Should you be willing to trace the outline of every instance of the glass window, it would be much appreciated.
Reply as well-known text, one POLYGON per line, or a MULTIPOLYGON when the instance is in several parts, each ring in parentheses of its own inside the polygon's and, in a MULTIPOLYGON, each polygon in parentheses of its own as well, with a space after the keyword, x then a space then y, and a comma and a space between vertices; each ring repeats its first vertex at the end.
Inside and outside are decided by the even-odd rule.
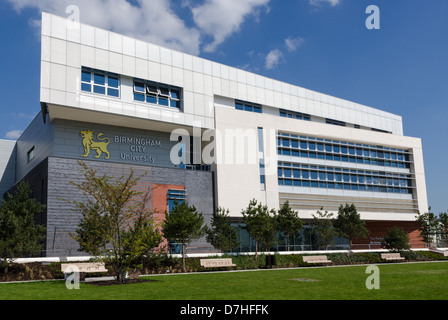
MULTIPOLYGON (((158 104, 158 101, 157 96, 151 95, 147 95, 146 98, 146 102, 156 104, 158 104)), ((143 99, 142 101, 144 101, 143 99)))
POLYGON ((91 85, 86 83, 82 83, 81 86, 81 90, 84 91, 91 92, 91 85))
POLYGON ((249 102, 235 101, 235 109, 258 113, 262 113, 262 109, 260 105, 254 104, 249 102))
POLYGON ((101 86, 99 86, 95 85, 94 88, 94 93, 101 94, 105 94, 105 87, 101 86))
POLYGON ((296 140, 291 140, 291 147, 296 148, 298 148, 298 141, 296 140))
POLYGON ((27 153, 27 162, 30 162, 35 156, 35 147, 33 146, 27 153))
POLYGON ((309 171, 307 170, 302 170, 302 178, 305 179, 309 179, 309 171))
POLYGON ((110 76, 108 78, 108 86, 114 88, 118 88, 119 86, 119 81, 118 77, 110 76))
POLYGON ((146 94, 148 94, 152 95, 157 96, 159 92, 158 91, 157 86, 153 84, 146 84, 146 94))
POLYGON ((186 197, 185 190, 177 190, 169 189, 167 193, 167 197, 168 211, 171 211, 175 206, 176 202, 179 204, 183 203, 186 197))
POLYGON ((94 75, 94 83, 98 85, 105 85, 105 76, 104 74, 96 73, 94 75))
POLYGON ((160 93, 159 93, 161 96, 168 97, 170 96, 170 93, 168 88, 161 86, 159 86, 160 93))
POLYGON ((135 81, 134 84, 134 91, 139 92, 140 92, 144 93, 145 91, 145 84, 143 82, 139 82, 135 81))
POLYGON ((119 97, 119 91, 118 89, 108 88, 108 90, 107 95, 115 97, 119 97))
POLYGON ((171 90, 170 97, 171 95, 171 99, 179 99, 179 92, 176 90, 171 90))
POLYGON ((180 89, 176 88, 172 88, 166 85, 160 85, 155 83, 142 81, 143 80, 134 79, 134 100, 153 104, 157 104, 163 106, 171 107, 179 109, 181 108, 181 97, 180 89), (136 95, 136 93, 140 94, 142 95, 136 95))
POLYGON ((158 104, 161 105, 165 106, 169 106, 168 98, 165 98, 161 96, 159 96, 158 100, 158 104))
POLYGON ((143 94, 139 94, 134 92, 134 100, 139 101, 140 101, 144 102, 145 100, 145 96, 143 94))
POLYGON ((82 75, 81 80, 82 82, 86 82, 90 83, 91 81, 91 73, 90 69, 87 69, 83 68, 82 71, 82 75))
POLYGON ((296 178, 300 178, 300 170, 298 169, 293 169, 293 177, 296 178))
POLYGON ((82 91, 111 96, 114 97, 119 97, 120 93, 119 88, 119 76, 114 74, 110 75, 106 72, 95 70, 88 68, 82 67, 81 76, 81 89, 82 91))

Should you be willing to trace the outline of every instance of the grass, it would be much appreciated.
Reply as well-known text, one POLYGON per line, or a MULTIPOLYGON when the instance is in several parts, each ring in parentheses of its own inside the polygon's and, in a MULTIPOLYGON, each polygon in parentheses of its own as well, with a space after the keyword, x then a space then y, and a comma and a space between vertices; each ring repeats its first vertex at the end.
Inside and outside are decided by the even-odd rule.
POLYGON ((80 290, 67 290, 64 281, 54 281, 0 284, 0 300, 7 300, 448 300, 448 262, 437 263, 394 263, 378 265, 380 272, 380 290, 368 290, 365 285, 367 277, 366 266, 307 268, 234 272, 212 273, 178 274, 147 277, 157 282, 152 282, 100 287, 81 282, 80 290), (300 281, 296 279, 305 279, 314 281, 300 281))

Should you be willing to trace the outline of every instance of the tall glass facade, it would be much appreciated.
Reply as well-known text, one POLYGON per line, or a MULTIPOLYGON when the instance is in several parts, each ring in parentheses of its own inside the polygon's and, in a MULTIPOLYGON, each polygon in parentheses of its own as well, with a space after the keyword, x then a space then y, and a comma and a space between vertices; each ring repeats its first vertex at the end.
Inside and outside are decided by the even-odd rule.
POLYGON ((402 149, 390 148, 381 146, 361 144, 343 141, 331 140, 319 138, 299 136, 283 133, 279 133, 277 138, 278 154, 298 157, 311 158, 362 164, 367 164, 387 167, 410 168, 410 152, 402 149))
MULTIPOLYGON (((295 251, 318 250, 324 249, 323 247, 319 247, 319 242, 316 234, 312 230, 313 226, 306 225, 297 233, 289 236, 289 245, 290 251, 295 251)), ((244 226, 237 223, 232 224, 237 232, 239 244, 238 248, 233 248, 231 252, 255 252, 255 239, 251 238, 244 226)), ((286 235, 282 232, 277 233, 277 240, 276 244, 273 248, 269 248, 269 251, 287 251, 287 240, 286 235)), ((349 249, 349 240, 341 237, 336 237, 328 249, 332 250, 341 249, 349 249)), ((259 244, 259 252, 265 251, 259 244)))
POLYGON ((343 141, 332 140, 279 133, 277 137, 277 149, 279 155, 297 157, 300 163, 300 158, 317 159, 326 160, 324 165, 313 164, 311 160, 307 164, 282 161, 278 161, 278 184, 284 186, 308 187, 319 188, 364 191, 368 191, 388 193, 412 194, 413 188, 413 178, 409 169, 411 165, 411 153, 406 150, 373 145, 360 144, 343 141), (354 164, 367 165, 369 166, 358 166, 354 164), (397 168, 398 170, 388 168, 397 168))

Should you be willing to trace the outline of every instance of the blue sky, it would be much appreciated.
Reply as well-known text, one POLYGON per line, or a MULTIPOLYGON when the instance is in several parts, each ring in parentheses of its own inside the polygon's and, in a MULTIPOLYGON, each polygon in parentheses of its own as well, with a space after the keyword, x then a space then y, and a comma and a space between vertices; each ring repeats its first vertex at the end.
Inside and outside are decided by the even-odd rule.
POLYGON ((2 75, 0 79, 0 139, 13 139, 23 131, 39 111, 40 52, 39 23, 41 10, 67 17, 65 9, 70 3, 79 7, 81 21, 110 30, 194 54, 215 61, 324 93, 401 115, 403 119, 405 135, 421 137, 423 142, 428 200, 433 212, 437 213, 448 210, 448 189, 445 183, 448 179, 448 167, 445 162, 448 157, 448 35, 448 1, 444 0, 281 0, 41 0, 2 0, 0 4, 0 36, 4 45, 0 51, 2 75), (376 5, 380 10, 380 30, 367 30, 365 23, 369 15, 365 13, 368 5, 376 5))

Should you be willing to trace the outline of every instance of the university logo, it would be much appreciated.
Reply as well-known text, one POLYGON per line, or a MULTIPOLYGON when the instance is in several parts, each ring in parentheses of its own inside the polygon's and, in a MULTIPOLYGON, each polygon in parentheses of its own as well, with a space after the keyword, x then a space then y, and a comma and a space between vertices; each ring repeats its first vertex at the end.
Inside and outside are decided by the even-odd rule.
POLYGON ((102 138, 103 133, 99 133, 96 138, 99 141, 94 141, 93 131, 89 130, 81 131, 80 134, 83 139, 82 141, 85 153, 80 156, 84 157, 88 157, 92 149, 98 154, 94 157, 98 159, 104 153, 106 154, 105 159, 109 159, 110 155, 108 150, 108 146, 110 142, 109 138, 106 137, 102 138))

